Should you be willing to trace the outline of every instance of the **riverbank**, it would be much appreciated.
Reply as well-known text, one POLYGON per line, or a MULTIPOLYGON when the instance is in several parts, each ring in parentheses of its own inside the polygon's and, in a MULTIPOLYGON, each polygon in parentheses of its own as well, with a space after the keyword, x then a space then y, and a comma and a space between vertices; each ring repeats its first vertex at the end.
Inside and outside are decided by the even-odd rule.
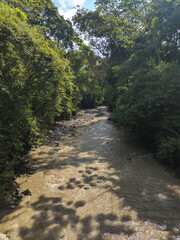
POLYGON ((46 137, 45 144, 51 145, 54 146, 58 146, 61 141, 63 141, 63 137, 68 134, 70 135, 74 135, 77 128, 92 120, 96 117, 99 117, 104 115, 104 114, 101 109, 102 108, 96 108, 94 109, 89 109, 81 110, 70 120, 56 121, 54 126, 50 128, 48 132, 46 137))
MULTIPOLYGON (((74 136, 78 127, 82 126, 87 123, 91 121, 95 118, 104 115, 104 114, 101 109, 102 108, 95 108, 93 109, 86 109, 78 111, 76 115, 71 118, 73 119, 68 120, 56 121, 54 125, 50 127, 49 128, 45 137, 44 145, 54 147, 59 146, 64 140, 67 136, 74 136)), ((24 196, 31 195, 31 193, 29 189, 27 189, 23 191, 17 183, 15 183, 12 187, 10 196, 5 198, 7 199, 6 200, 2 199, 0 201, 4 206, 11 209, 16 209, 19 204, 24 196)), ((24 163, 18 166, 18 175, 20 176, 25 174, 28 178, 36 172, 36 161, 31 161, 29 157, 30 154, 35 151, 39 147, 37 146, 32 149, 31 150, 27 156, 24 163)))

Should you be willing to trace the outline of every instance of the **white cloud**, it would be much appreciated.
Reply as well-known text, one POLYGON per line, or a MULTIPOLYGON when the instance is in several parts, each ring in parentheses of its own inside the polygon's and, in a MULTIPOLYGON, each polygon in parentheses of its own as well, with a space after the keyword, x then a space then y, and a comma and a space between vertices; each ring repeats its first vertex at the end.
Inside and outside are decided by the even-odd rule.
POLYGON ((77 11, 77 9, 75 8, 78 4, 81 8, 83 6, 86 1, 87 0, 58 0, 59 3, 61 7, 60 6, 59 11, 60 15, 63 15, 65 19, 69 19, 71 20, 73 15, 75 15, 77 11))
POLYGON ((77 5, 82 6, 83 6, 83 4, 87 1, 85 0, 58 0, 59 4, 60 4, 62 9, 65 10, 70 7, 76 7, 77 5))
POLYGON ((77 9, 73 8, 74 9, 67 10, 65 11, 59 8, 58 11, 59 9, 59 14, 64 16, 65 19, 70 19, 71 20, 74 14, 75 15, 77 11, 77 9))

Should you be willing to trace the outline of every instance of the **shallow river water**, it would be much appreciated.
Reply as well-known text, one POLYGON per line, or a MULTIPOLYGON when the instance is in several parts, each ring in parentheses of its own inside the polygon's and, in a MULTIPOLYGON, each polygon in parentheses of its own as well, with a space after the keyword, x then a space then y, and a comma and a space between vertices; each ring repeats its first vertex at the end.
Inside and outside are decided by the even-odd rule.
POLYGON ((180 239, 180 181, 176 179, 154 160, 151 154, 132 136, 128 134, 123 130, 117 130, 112 123, 108 121, 109 114, 104 106, 100 110, 106 114, 102 117, 98 117, 84 126, 78 128, 74 136, 68 136, 57 147, 47 146, 42 146, 35 151, 30 153, 29 158, 35 161, 36 173, 28 177, 24 176, 17 180, 23 190, 29 188, 33 195, 24 197, 18 207, 13 210, 0 210, 0 240, 102 240, 141 239, 164 240, 180 239))

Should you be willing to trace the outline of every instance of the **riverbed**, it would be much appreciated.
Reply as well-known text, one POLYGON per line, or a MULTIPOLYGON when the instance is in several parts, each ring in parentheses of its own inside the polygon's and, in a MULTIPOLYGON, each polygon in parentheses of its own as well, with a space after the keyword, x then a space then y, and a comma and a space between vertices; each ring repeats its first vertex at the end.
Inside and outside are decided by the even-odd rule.
POLYGON ((118 130, 108 119, 110 115, 107 111, 106 107, 101 107, 100 110, 102 114, 82 126, 77 128, 73 133, 66 136, 57 145, 47 144, 42 146, 31 152, 28 157, 30 161, 34 163, 36 170, 34 174, 21 176, 17 180, 22 190, 29 189, 33 195, 23 197, 19 205, 14 209, 1 209, 0 216, 0 240, 97 240, 120 240, 128 239, 132 240, 141 239, 163 240, 180 239, 180 180, 175 178, 160 165, 156 161, 148 150, 132 135, 128 133, 123 129, 118 130))

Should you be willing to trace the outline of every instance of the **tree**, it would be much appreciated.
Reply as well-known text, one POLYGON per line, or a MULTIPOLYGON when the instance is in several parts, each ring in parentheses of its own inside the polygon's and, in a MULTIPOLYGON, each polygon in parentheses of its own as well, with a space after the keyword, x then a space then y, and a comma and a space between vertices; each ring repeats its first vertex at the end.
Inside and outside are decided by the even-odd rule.
POLYGON ((174 167, 179 166, 180 147, 179 140, 180 132, 179 121, 180 98, 178 93, 179 89, 179 70, 180 48, 179 44, 180 22, 179 10, 180 6, 179 1, 173 0, 143 1, 145 0, 127 1, 123 0, 119 1, 115 0, 96 0, 97 9, 94 12, 83 9, 79 9, 74 19, 75 24, 84 34, 88 34, 92 47, 95 42, 94 39, 99 43, 96 46, 101 54, 105 56, 108 62, 106 74, 106 78, 108 85, 106 92, 106 98, 110 108, 114 110, 114 120, 119 125, 124 125, 154 147, 157 157, 161 162, 166 163, 174 167))
POLYGON ((73 41, 74 31, 72 27, 72 23, 69 21, 64 19, 64 17, 59 15, 57 7, 55 6, 51 0, 33 1, 35 0, 5 0, 5 3, 12 7, 17 8, 24 12, 27 16, 27 23, 38 29, 40 33, 44 34, 45 37, 49 39, 53 39, 57 41, 58 45, 59 46, 67 48, 69 47, 72 48, 73 46, 73 41))
POLYGON ((79 90, 77 93, 76 98, 80 100, 78 104, 80 108, 91 108, 97 106, 102 103, 104 95, 104 68, 102 60, 94 54, 94 53, 88 46, 84 44, 80 44, 80 46, 78 50, 68 52, 68 57, 70 60, 70 65, 73 73, 76 79, 76 86, 78 86, 78 90, 79 90))
POLYGON ((0 128, 1 132, 0 139, 0 181, 1 191, 5 192, 9 190, 9 186, 11 185, 18 173, 18 166, 24 161, 24 157, 33 145, 37 144, 42 136, 43 129, 49 124, 53 122, 56 115, 70 117, 75 108, 74 100, 74 87, 73 76, 70 70, 69 63, 65 56, 65 52, 57 46, 56 42, 47 39, 42 35, 40 35, 38 29, 27 24, 27 16, 17 8, 16 9, 0 3, 0 117, 0 128))

